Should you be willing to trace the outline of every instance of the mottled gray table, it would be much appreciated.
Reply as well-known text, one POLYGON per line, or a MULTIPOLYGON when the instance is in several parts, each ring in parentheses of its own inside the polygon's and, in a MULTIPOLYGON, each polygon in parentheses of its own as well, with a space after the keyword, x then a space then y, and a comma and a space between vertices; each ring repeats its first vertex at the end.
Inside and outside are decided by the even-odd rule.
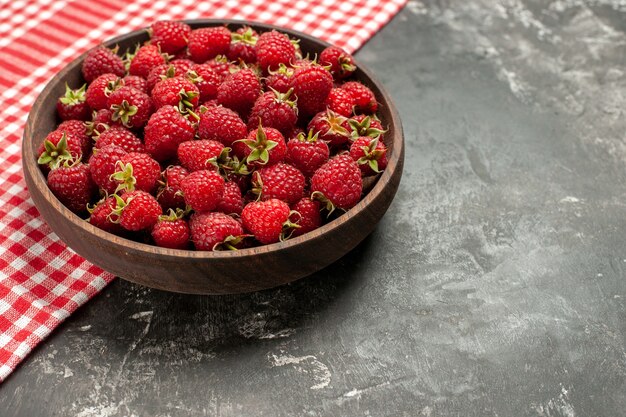
POLYGON ((359 59, 374 70, 394 97, 404 122, 407 150, 404 176, 398 195, 376 232, 348 256, 314 276, 283 288, 250 295, 223 297, 184 296, 149 290, 118 280, 65 323, 0 388, 0 416, 17 416, 301 416, 626 416, 626 184, 626 118, 626 4, 622 1, 584 1, 476 0, 466 1, 413 2, 357 54, 359 59))

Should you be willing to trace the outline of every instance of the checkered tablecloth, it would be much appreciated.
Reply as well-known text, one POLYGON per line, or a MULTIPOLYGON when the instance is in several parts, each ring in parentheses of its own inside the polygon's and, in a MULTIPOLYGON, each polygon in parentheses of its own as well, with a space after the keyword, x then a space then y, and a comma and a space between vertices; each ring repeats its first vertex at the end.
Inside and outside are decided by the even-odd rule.
POLYGON ((304 1, 282 0, 181 0, 171 1, 137 0, 78 1, 72 0, 0 0, 0 170, 0 382, 4 380, 37 344, 75 310, 104 288, 115 277, 89 263, 66 247, 41 219, 29 196, 21 171, 20 154, 21 136, 30 107, 39 93, 55 73, 81 53, 109 38, 147 26, 155 20, 166 19, 223 18, 241 19, 271 23, 311 34, 354 52, 396 14, 407 0, 326 0, 304 1))

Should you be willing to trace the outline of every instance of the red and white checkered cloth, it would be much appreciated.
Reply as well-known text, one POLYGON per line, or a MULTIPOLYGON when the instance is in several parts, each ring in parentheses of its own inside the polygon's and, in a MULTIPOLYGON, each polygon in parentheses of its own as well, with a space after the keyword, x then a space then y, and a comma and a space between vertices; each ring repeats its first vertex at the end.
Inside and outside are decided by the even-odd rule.
POLYGON ((28 194, 21 170, 20 145, 23 128, 32 103, 51 77, 77 56, 106 39, 147 26, 155 20, 168 19, 224 18, 260 21, 290 28, 311 34, 354 52, 396 14, 407 0, 325 0, 305 1, 283 0, 214 0, 210 1, 184 0, 171 1, 133 0, 82 1, 78 0, 0 0, 0 141, 0 270, 0 382, 4 380, 27 354, 70 314, 104 288, 115 277, 89 263, 66 247, 41 219, 28 194))

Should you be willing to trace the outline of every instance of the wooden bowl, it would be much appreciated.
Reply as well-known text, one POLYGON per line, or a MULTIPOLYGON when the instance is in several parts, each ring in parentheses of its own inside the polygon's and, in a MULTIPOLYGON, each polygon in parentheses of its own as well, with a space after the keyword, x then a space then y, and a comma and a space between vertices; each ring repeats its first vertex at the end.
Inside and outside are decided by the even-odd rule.
MULTIPOLYGON (((56 101, 64 92, 66 82, 70 85, 79 85, 83 83, 80 69, 85 53, 58 73, 47 85, 35 102, 29 115, 24 133, 22 152, 25 178, 34 203, 53 231, 73 250, 94 264, 124 279, 147 286, 175 292, 201 294, 223 294, 249 292, 275 287, 312 274, 340 258, 370 234, 388 208, 397 190, 401 177, 404 157, 403 134, 399 116, 388 94, 363 65, 358 64, 357 78, 373 90, 380 105, 379 115, 388 129, 384 141, 390 150, 387 169, 370 184, 369 191, 357 205, 344 214, 318 229, 302 236, 279 243, 236 251, 208 252, 166 249, 125 239, 103 231, 93 226, 63 206, 48 188, 45 177, 37 166, 37 147, 48 133, 55 129, 57 122, 55 108, 56 101)), ((247 24, 259 31, 277 29, 299 39, 303 51, 318 54, 329 44, 306 34, 269 25, 230 20, 194 20, 186 22, 194 28, 227 24, 231 29, 247 24)), ((122 50, 148 40, 148 33, 142 29, 116 38, 104 43, 108 46, 119 45, 122 50)))

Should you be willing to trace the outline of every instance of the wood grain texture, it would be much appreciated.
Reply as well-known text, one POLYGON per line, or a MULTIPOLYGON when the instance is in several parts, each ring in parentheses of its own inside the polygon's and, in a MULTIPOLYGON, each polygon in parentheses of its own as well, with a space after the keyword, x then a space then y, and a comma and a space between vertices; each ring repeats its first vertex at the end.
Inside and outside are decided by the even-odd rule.
MULTIPOLYGON (((45 136, 54 129, 57 122, 53 104, 63 94, 66 82, 71 85, 82 84, 80 66, 85 55, 81 55, 52 79, 34 103, 25 127, 22 151, 25 178, 34 203, 54 232, 71 248, 89 261, 114 274, 132 282, 168 291, 199 294, 224 294, 248 292, 275 287, 299 279, 323 268, 343 256, 371 233, 388 208, 397 190, 402 173, 404 154, 403 133, 399 116, 388 94, 365 67, 358 63, 357 78, 373 90, 380 104, 379 115, 388 129, 384 140, 389 149, 389 162, 385 171, 371 184, 367 193, 357 205, 346 213, 318 229, 305 235, 280 243, 230 252, 199 252, 167 249, 136 242, 107 233, 91 225, 63 206, 47 187, 45 178, 36 163, 36 149, 45 136)), ((300 39, 302 49, 310 53, 318 53, 329 44, 305 34, 280 28, 280 30, 300 39)), ((122 50, 149 39, 146 31, 137 31, 105 42, 107 46, 119 45, 122 50)), ((245 22, 226 20, 193 20, 187 22, 194 28, 227 23, 232 30, 245 22)), ((250 24, 255 30, 266 31, 275 27, 263 24, 250 24)))

